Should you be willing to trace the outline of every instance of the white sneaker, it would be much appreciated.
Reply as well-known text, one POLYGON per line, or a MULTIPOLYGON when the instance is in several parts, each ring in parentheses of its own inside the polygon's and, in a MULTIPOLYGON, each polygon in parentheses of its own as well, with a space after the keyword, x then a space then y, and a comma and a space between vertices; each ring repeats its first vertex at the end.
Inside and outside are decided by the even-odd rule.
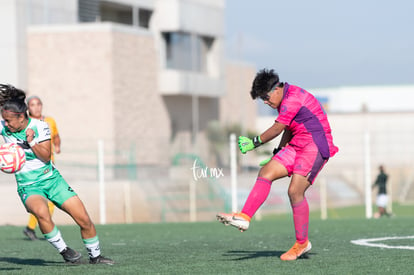
POLYGON ((247 214, 241 213, 234 213, 230 214, 224 213, 218 213, 216 216, 217 220, 222 223, 226 225, 230 225, 237 228, 238 229, 242 232, 247 230, 249 228, 250 220, 251 218, 246 215, 247 214))

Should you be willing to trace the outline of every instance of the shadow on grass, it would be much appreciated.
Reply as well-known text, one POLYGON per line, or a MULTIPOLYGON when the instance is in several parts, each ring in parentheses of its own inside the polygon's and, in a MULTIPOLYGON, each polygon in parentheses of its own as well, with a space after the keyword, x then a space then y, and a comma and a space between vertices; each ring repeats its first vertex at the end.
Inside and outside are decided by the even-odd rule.
POLYGON ((0 271, 12 271, 21 270, 21 268, 1 268, 0 266, 0 271))
MULTIPOLYGON (((280 256, 286 251, 245 251, 237 250, 235 251, 229 251, 222 255, 225 256, 234 258, 228 259, 230 261, 235 261, 246 260, 265 257, 275 257, 280 258, 280 256)), ((307 253, 298 258, 300 259, 309 259, 309 255, 315 254, 313 253, 307 253)))
POLYGON ((43 266, 57 265, 61 265, 65 263, 60 262, 50 261, 46 261, 42 259, 24 259, 12 257, 0 257, 0 263, 3 262, 4 262, 21 265, 43 266))
POLYGON ((38 238, 35 240, 33 240, 27 237, 24 237, 23 240, 26 241, 30 242, 39 241, 46 241, 46 239, 41 237, 42 238, 38 238))

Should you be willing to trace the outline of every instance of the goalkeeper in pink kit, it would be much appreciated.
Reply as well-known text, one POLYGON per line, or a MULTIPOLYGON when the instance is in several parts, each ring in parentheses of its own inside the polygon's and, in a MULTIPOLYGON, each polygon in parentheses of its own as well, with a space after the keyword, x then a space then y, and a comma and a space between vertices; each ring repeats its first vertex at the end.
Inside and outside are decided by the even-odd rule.
POLYGON ((269 107, 278 110, 278 116, 274 124, 260 135, 251 139, 247 137, 240 136, 238 141, 240 150, 244 154, 273 139, 283 133, 279 146, 274 156, 260 170, 255 184, 249 195, 241 212, 229 214, 223 213, 217 214, 217 219, 224 224, 233 226, 242 231, 246 231, 253 216, 269 195, 271 187, 273 181, 287 176, 291 177, 288 193, 293 213, 296 241, 292 248, 282 255, 281 260, 294 260, 311 250, 311 243, 308 238, 309 208, 305 195, 306 190, 312 185, 316 177, 328 160, 338 152, 338 148, 333 143, 330 126, 324 109, 314 96, 301 88, 287 83, 280 82, 278 74, 271 70, 263 69, 256 74, 250 93, 253 99, 261 98, 269 107))

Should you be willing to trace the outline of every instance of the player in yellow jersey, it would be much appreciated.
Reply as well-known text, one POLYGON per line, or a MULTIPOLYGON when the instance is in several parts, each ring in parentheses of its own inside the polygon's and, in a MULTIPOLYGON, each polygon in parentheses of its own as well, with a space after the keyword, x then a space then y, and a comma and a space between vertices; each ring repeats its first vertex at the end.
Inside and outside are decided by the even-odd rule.
MULTIPOLYGON (((49 125, 51 137, 52 152, 51 153, 51 159, 53 163, 55 162, 54 155, 55 153, 58 154, 61 152, 60 145, 61 145, 61 141, 58 130, 57 125, 55 121, 52 117, 48 116, 42 116, 42 109, 43 105, 41 99, 37 96, 31 96, 26 100, 30 117, 33 118, 45 121, 49 125)), ((26 227, 23 231, 24 235, 28 237, 31 240, 37 240, 37 237, 35 233, 35 229, 37 225, 37 220, 35 216, 30 214, 28 223, 26 227)), ((48 204, 50 214, 53 214, 54 208, 54 204, 49 201, 48 204)))

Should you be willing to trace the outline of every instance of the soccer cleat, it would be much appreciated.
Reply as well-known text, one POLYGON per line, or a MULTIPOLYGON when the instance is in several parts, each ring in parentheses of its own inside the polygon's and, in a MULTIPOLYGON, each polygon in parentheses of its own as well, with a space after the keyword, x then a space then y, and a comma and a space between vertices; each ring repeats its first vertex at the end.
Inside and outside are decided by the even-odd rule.
POLYGON ((30 240, 35 241, 33 240, 38 240, 38 239, 36 235, 34 230, 29 228, 30 227, 27 227, 23 230, 23 234, 29 238, 30 240))
POLYGON ((308 240, 303 244, 299 244, 297 241, 290 250, 285 253, 281 255, 280 259, 284 261, 288 261, 295 260, 305 254, 309 251, 311 250, 312 246, 310 241, 308 240))
POLYGON ((104 264, 113 265, 115 262, 112 260, 108 258, 104 257, 100 255, 99 256, 92 258, 90 258, 89 263, 92 264, 104 264))
POLYGON ((74 263, 78 263, 81 257, 81 254, 78 252, 68 247, 67 247, 59 254, 61 254, 65 261, 66 262, 74 263))
POLYGON ((222 223, 226 225, 230 225, 237 228, 238 229, 242 232, 247 230, 249 227, 250 222, 251 218, 245 214, 243 213, 234 213, 230 214, 224 213, 218 213, 216 216, 217 220, 222 223))

